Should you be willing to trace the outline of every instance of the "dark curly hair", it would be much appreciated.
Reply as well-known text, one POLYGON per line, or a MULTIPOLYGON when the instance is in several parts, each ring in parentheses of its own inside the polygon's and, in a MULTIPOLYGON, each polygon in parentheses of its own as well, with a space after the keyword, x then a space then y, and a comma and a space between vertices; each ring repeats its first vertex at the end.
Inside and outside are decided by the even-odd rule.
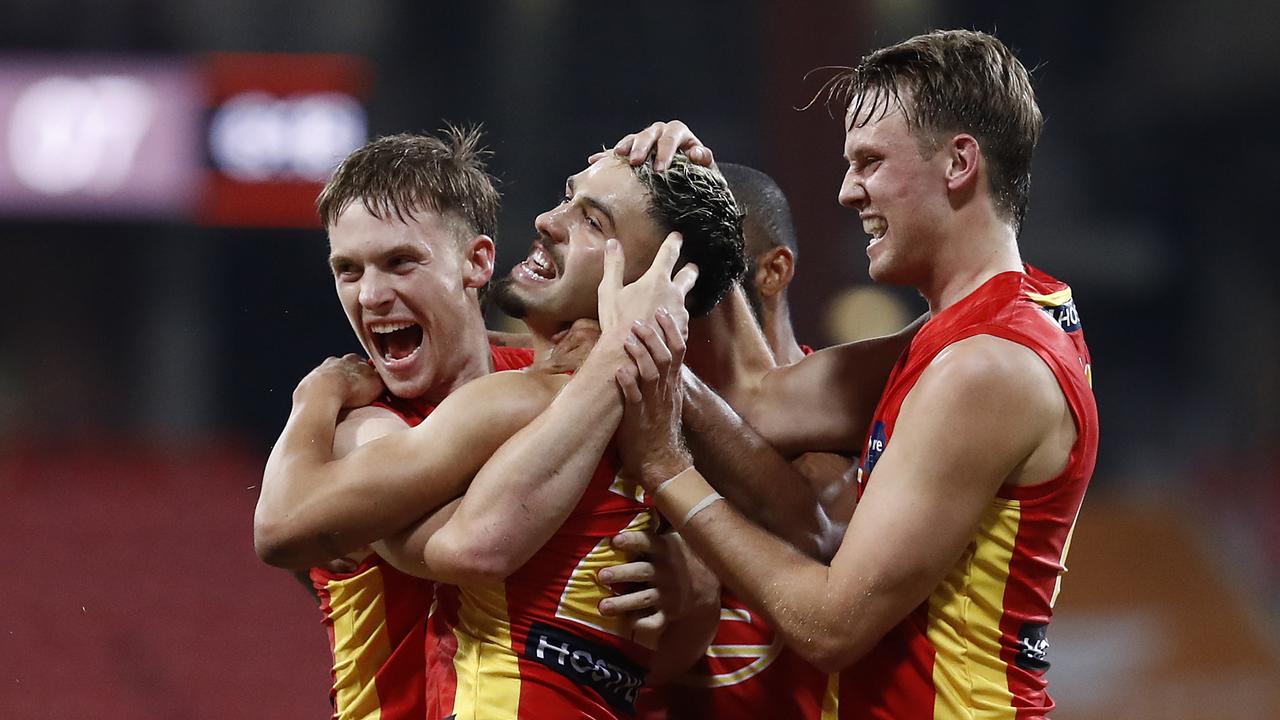
POLYGON ((692 317, 708 314, 742 277, 746 269, 743 230, 744 216, 720 172, 692 163, 685 155, 678 153, 664 172, 654 172, 651 157, 632 169, 650 196, 649 214, 666 233, 677 231, 684 237, 676 271, 691 261, 697 265, 699 272, 698 280, 686 298, 686 306, 692 317))

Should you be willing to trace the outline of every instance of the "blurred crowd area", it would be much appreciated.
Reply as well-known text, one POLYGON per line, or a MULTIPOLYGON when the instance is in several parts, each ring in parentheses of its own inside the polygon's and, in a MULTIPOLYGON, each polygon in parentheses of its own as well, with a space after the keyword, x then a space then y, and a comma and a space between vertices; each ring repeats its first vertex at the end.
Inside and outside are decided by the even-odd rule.
MULTIPOLYGON (((0 227, 11 305, 0 331, 0 535, 22 558, 0 596, 0 717, 80 717, 75 711, 36 713, 56 700, 113 709, 97 717, 137 717, 147 698, 168 697, 162 717, 246 716, 215 688, 233 681, 251 698, 271 698, 282 686, 303 700, 262 717, 323 712, 325 656, 321 631, 302 591, 251 557, 250 520, 260 465, 287 414, 293 385, 326 356, 359 350, 333 295, 323 232, 299 207, 297 181, 325 159, 305 144, 286 160, 294 187, 265 194, 241 186, 261 179, 234 158, 273 150, 216 141, 227 66, 271 85, 273 68, 295 79, 325 72, 348 99, 324 107, 334 121, 314 142, 335 147, 381 134, 482 122, 504 198, 497 248, 500 273, 525 256, 535 215, 557 201, 566 176, 584 167, 588 154, 657 119, 681 118, 723 159, 771 173, 790 197, 801 244, 791 304, 800 341, 819 346, 884 331, 925 309, 908 291, 870 287, 858 219, 834 201, 843 170, 841 125, 819 104, 802 112, 825 78, 813 68, 850 65, 873 48, 940 26, 994 30, 1034 72, 1039 102, 1048 120, 1034 169, 1031 206, 1021 239, 1025 259, 1072 284, 1093 355, 1102 426, 1100 455, 1050 639, 1061 651, 1049 680, 1066 718, 1115 717, 1107 709, 1126 702, 1126 717, 1272 717, 1280 714, 1274 687, 1280 584, 1280 286, 1271 279, 1280 256, 1270 215, 1280 143, 1269 121, 1280 112, 1280 47, 1271 36, 1280 8, 1227 0, 1208 9, 1192 0, 1019 4, 966 1, 593 3, 547 0, 443 2, 0 0, 0 227), (7 176, 32 147, 18 129, 17 84, 43 66, 71 77, 98 69, 144 68, 158 78, 152 118, 185 107, 201 132, 131 161, 167 168, 180 156, 199 172, 152 183, 177 199, 112 206, 45 168, 88 168, 91 156, 67 144, 61 160, 42 166, 44 199, 7 176), (251 653, 265 642, 278 657, 260 661, 251 653), (216 78, 194 89, 179 78, 216 78)), ((26 119, 40 138, 63 126, 26 119)))

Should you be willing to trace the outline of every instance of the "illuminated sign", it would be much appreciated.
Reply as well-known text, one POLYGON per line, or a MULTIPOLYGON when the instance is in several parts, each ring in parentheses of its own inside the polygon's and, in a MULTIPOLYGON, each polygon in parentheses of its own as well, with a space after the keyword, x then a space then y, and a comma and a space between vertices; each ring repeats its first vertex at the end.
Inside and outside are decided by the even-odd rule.
POLYGON ((210 56, 205 72, 210 88, 210 115, 206 148, 210 163, 203 222, 220 225, 275 225, 315 227, 318 223, 314 207, 315 198, 338 162, 367 139, 368 131, 364 104, 370 83, 367 65, 354 57, 337 55, 217 54, 210 56))
POLYGON ((56 62, 7 61, 0 65, 0 214, 21 215, 189 216, 199 188, 201 168, 199 144, 202 95, 189 68, 180 63, 146 64, 110 58, 56 62))
POLYGON ((158 217, 199 220, 213 225, 316 226, 314 199, 337 162, 368 138, 365 104, 371 73, 363 60, 342 55, 213 54, 199 62, 102 58, 0 60, 0 216, 158 217))

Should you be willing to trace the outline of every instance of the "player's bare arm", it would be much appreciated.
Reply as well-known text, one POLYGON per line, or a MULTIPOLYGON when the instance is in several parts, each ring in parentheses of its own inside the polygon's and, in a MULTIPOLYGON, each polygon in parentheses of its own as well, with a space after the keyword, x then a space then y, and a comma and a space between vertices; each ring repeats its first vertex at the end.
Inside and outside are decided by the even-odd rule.
POLYGON ((344 457, 335 458, 333 448, 337 419, 343 407, 364 405, 377 396, 377 376, 355 357, 328 361, 297 386, 292 414, 268 461, 255 518, 255 546, 265 562, 283 567, 304 568, 338 557, 402 529, 462 493, 470 479, 502 442, 538 414, 537 397, 508 397, 508 384, 519 382, 520 373, 497 373, 468 384, 451 395, 419 426, 379 438, 358 447, 344 457))
POLYGON ((710 483, 737 507, 742 508, 752 520, 793 545, 804 554, 824 561, 830 559, 839 543, 845 526, 829 517, 818 488, 742 419, 728 403, 685 367, 682 377, 684 437, 693 456, 710 483))
POLYGON ((918 321, 897 334, 829 349, 805 358, 795 365, 768 370, 757 382, 739 387, 733 398, 738 410, 744 408, 751 418, 746 419, 690 371, 683 372, 685 436, 701 471, 721 493, 756 522, 817 560, 831 560, 852 510, 848 478, 826 470, 815 480, 804 474, 773 445, 780 444, 785 455, 822 450, 856 454, 894 361, 922 323, 918 321))
MULTIPOLYGON (((1050 479, 1064 467, 1075 436, 1074 422, 1051 371, 1032 351, 999 338, 980 336, 954 344, 936 358, 904 401, 894 437, 876 467, 877 482, 870 485, 830 566, 807 558, 780 539, 752 523, 727 502, 710 502, 683 525, 682 535, 715 572, 747 604, 763 613, 794 650, 822 669, 837 670, 855 661, 927 596, 961 554, 1000 485, 1031 485, 1050 479)), ((644 456, 642 483, 651 490, 690 467, 691 457, 665 433, 654 433, 629 446, 644 456)), ((665 513, 684 517, 689 510, 658 491, 656 500, 665 513)), ((639 391, 651 413, 661 408, 638 383, 627 394, 629 404, 639 391)))
POLYGON ((502 445, 474 477, 461 500, 447 511, 447 517, 429 517, 408 533, 375 547, 405 572, 453 584, 470 584, 501 581, 523 565, 550 539, 580 500, 622 414, 606 353, 601 353, 594 362, 589 360, 574 377, 527 374, 524 379, 543 399, 543 411, 502 445), (596 390, 572 393, 561 399, 556 393, 570 382, 591 386, 596 390))
POLYGON ((573 378, 527 373, 518 380, 542 398, 538 416, 498 449, 475 477, 460 504, 445 521, 428 519, 380 547, 390 560, 412 574, 457 584, 502 580, 526 563, 562 524, 579 501, 623 414, 613 373, 628 355, 628 320, 638 313, 652 313, 661 307, 676 333, 687 331, 687 315, 681 302, 696 278, 696 267, 681 271, 673 282, 669 279, 679 254, 680 238, 675 234, 663 244, 647 274, 625 288, 621 284, 624 255, 616 242, 606 254, 606 269, 600 292, 612 310, 624 302, 628 310, 602 314, 601 328, 607 328, 573 378))
POLYGON ((855 455, 861 452, 861 444, 882 391, 894 364, 927 318, 923 316, 895 334, 822 349, 791 365, 771 369, 761 378, 759 385, 735 398, 735 407, 756 431, 783 454, 791 458, 803 452, 823 451, 855 455))

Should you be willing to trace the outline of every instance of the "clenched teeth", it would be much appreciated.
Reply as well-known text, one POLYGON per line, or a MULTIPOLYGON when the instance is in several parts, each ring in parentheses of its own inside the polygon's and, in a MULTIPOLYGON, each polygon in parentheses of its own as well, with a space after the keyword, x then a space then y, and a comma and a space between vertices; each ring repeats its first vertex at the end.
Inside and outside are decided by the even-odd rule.
POLYGON ((862 219, 863 231, 875 239, 880 239, 887 231, 887 221, 879 217, 870 217, 862 219))
POLYGON ((555 276, 556 269, 548 254, 545 249, 540 246, 535 246, 530 253, 525 262, 526 267, 531 271, 540 276, 547 278, 551 278, 555 276))

